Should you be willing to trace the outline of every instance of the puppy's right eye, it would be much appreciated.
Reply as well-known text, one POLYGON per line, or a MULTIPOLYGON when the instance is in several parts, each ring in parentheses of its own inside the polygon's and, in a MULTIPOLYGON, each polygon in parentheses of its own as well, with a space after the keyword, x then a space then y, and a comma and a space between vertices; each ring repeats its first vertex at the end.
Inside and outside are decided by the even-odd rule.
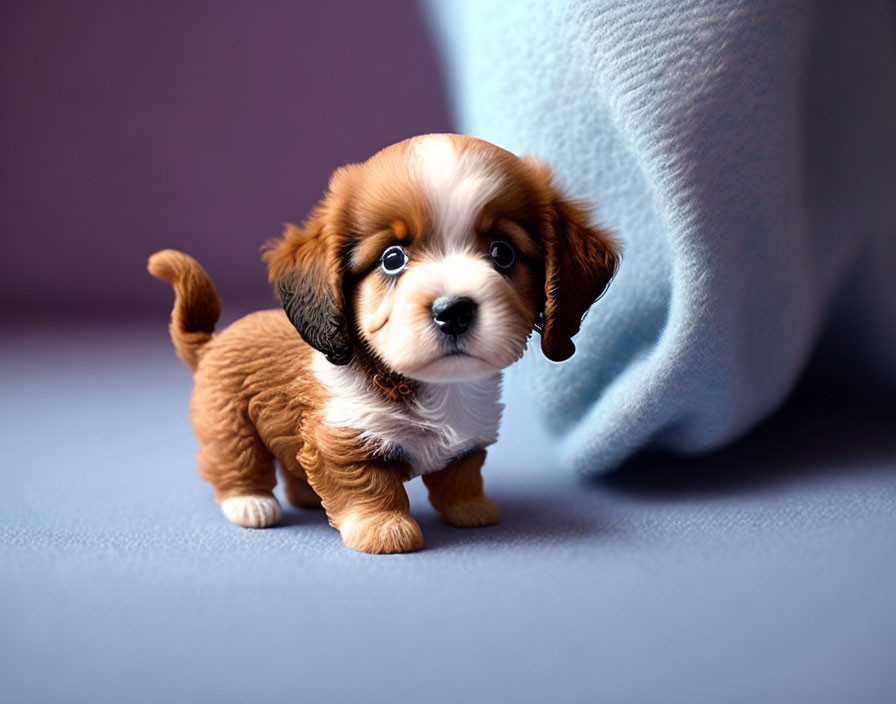
POLYGON ((489 254, 496 265, 501 269, 508 269, 515 262, 515 252, 512 246, 501 240, 496 240, 491 243, 489 247, 489 254))
POLYGON ((408 257, 402 246, 394 245, 387 248, 383 253, 381 257, 381 268, 384 273, 391 276, 399 274, 406 268, 408 261, 408 257))

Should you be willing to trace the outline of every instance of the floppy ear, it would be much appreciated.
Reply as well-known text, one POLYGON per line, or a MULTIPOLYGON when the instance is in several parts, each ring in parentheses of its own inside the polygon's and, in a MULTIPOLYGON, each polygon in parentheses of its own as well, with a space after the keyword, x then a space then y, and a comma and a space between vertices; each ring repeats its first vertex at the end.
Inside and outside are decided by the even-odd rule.
POLYGON ((353 358, 342 287, 343 271, 341 256, 343 240, 331 220, 326 200, 316 207, 308 221, 300 228, 291 224, 286 224, 282 237, 267 244, 262 258, 269 264, 269 280, 273 284, 288 317, 306 343, 323 353, 329 362, 338 365, 348 364, 353 358))
POLYGON ((551 185, 552 199, 549 210, 548 224, 544 229, 545 265, 545 299, 542 335, 542 350, 548 359, 559 362, 568 359, 576 350, 571 338, 579 331, 582 320, 591 305, 603 294, 616 272, 620 255, 619 247, 610 234, 589 223, 589 210, 586 203, 566 199, 551 185))

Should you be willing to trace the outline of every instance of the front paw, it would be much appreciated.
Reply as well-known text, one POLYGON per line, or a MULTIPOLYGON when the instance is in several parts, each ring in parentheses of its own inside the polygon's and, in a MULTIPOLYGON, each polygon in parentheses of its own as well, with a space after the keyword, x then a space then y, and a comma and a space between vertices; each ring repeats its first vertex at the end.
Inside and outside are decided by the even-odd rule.
POLYGON ((423 536, 418 524, 410 515, 397 511, 376 512, 378 513, 351 514, 340 521, 339 529, 345 544, 349 547, 359 551, 378 554, 412 552, 420 549, 423 544, 423 536))
POLYGON ((459 501, 449 506, 442 507, 440 513, 446 522, 456 527, 482 527, 495 525, 499 521, 500 515, 497 505, 487 496, 483 495, 472 499, 459 501))

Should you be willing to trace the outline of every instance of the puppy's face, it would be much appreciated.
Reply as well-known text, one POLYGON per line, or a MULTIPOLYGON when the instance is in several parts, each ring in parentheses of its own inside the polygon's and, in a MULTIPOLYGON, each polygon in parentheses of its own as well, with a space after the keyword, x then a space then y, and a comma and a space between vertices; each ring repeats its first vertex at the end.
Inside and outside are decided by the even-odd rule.
POLYGON ((410 378, 427 381, 450 381, 493 374, 520 358, 536 320, 540 302, 542 267, 537 244, 517 222, 534 223, 526 190, 512 171, 514 158, 489 145, 444 135, 414 139, 381 152, 367 163, 355 182, 359 237, 351 249, 347 264, 350 278, 356 281, 352 302, 357 332, 361 340, 390 368, 410 378))
POLYGON ((574 351, 570 338, 577 332, 582 315, 610 281, 618 262, 615 247, 608 235, 588 225, 584 210, 558 195, 546 165, 522 159, 481 140, 455 135, 426 135, 388 147, 364 163, 346 167, 335 172, 327 194, 302 229, 291 226, 265 255, 285 310, 303 338, 335 364, 347 364, 360 350, 377 358, 382 365, 409 378, 433 382, 447 382, 493 374, 519 359, 529 336, 543 315, 542 347, 549 359, 565 359, 574 351))

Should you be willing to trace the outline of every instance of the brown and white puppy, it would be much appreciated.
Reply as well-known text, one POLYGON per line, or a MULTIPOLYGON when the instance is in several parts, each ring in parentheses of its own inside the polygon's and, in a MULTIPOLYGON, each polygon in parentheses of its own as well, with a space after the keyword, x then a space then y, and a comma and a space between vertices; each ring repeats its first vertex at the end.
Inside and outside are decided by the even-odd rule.
POLYGON ((280 463, 286 498, 298 507, 322 506, 347 546, 374 554, 410 551, 422 547, 422 533, 411 515, 403 482, 421 474, 433 505, 450 525, 487 526, 499 520, 496 506, 484 493, 480 471, 488 446, 496 441, 502 407, 499 401, 501 371, 522 356, 532 330, 540 330, 543 353, 556 362, 570 357, 583 314, 604 290, 615 272, 619 255, 612 237, 589 224, 585 207, 558 194, 548 166, 516 156, 487 142, 457 135, 425 135, 390 146, 364 162, 336 170, 326 194, 302 227, 288 225, 281 238, 268 244, 264 257, 284 308, 248 315, 217 334, 212 334, 221 309, 217 293, 205 271, 189 256, 168 249, 150 257, 149 272, 173 284, 176 294, 170 329, 177 353, 195 373, 191 415, 199 445, 199 474, 212 484, 226 518, 246 528, 265 528, 280 519, 281 507, 272 492, 276 484, 275 460, 280 463))

